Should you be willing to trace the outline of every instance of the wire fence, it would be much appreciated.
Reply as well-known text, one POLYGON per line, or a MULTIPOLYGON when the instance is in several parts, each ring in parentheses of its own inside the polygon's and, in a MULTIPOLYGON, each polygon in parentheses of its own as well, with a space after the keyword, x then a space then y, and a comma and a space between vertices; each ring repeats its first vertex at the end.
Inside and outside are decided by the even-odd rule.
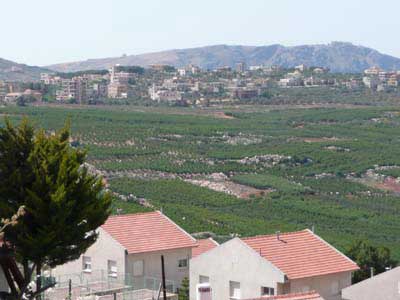
MULTIPOLYGON (((84 272, 54 277, 48 278, 44 278, 43 283, 56 281, 56 285, 43 293, 42 300, 150 300, 157 299, 161 285, 161 279, 152 277, 133 277, 129 274, 121 273, 116 273, 110 274, 106 271, 102 270, 97 270, 90 273, 84 272)), ((172 281, 166 279, 166 286, 168 294, 167 299, 177 299, 174 293, 177 288, 176 284, 172 281)))

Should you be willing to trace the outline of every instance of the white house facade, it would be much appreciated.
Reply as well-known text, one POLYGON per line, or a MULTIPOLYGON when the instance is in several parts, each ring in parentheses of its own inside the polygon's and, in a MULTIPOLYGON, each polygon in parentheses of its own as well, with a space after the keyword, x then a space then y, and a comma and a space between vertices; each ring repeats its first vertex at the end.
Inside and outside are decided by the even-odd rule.
POLYGON ((308 230, 298 232, 254 237, 243 239, 235 238, 190 260, 190 300, 201 300, 256 299, 262 297, 310 292, 314 291, 322 298, 328 300, 341 300, 341 289, 351 285, 351 273, 358 269, 357 265, 323 240, 308 230))
POLYGON ((136 286, 143 286, 149 282, 161 282, 161 256, 164 256, 165 271, 167 282, 173 290, 180 286, 182 279, 189 276, 189 263, 192 253, 192 248, 197 247, 197 241, 163 214, 158 212, 111 216, 99 230, 99 236, 97 240, 79 259, 57 267, 52 270, 52 275, 60 282, 68 280, 82 280, 81 273, 88 280, 94 280, 99 277, 104 278, 105 276, 117 279, 121 277, 128 278, 134 282, 136 286))

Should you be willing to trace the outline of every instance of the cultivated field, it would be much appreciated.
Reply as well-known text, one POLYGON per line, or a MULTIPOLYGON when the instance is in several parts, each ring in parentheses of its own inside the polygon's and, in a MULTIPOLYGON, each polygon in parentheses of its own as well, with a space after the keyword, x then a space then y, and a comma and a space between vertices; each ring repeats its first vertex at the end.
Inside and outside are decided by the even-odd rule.
POLYGON ((314 227, 317 233, 342 250, 356 239, 368 239, 377 244, 390 247, 396 258, 400 258, 400 129, 400 108, 385 106, 351 106, 310 108, 300 106, 293 109, 269 109, 239 108, 205 110, 170 108, 112 108, 8 107, 0 109, 0 113, 9 115, 12 120, 20 120, 24 114, 48 130, 60 128, 69 115, 72 121, 73 145, 88 148, 89 162, 105 176, 110 188, 115 194, 114 211, 121 213, 161 208, 170 217, 189 232, 213 232, 221 240, 237 234, 244 236, 314 227))

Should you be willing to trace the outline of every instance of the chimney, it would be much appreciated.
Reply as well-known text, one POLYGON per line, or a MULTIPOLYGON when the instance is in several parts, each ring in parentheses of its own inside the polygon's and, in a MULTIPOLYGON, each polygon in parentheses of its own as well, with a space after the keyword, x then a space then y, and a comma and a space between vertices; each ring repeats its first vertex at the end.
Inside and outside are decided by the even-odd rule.
POLYGON ((315 226, 313 224, 311 229, 312 233, 315 233, 315 226))
POLYGON ((280 240, 280 231, 276 231, 276 234, 277 240, 280 240))
POLYGON ((374 277, 374 269, 372 266, 370 269, 370 276, 371 278, 374 277))

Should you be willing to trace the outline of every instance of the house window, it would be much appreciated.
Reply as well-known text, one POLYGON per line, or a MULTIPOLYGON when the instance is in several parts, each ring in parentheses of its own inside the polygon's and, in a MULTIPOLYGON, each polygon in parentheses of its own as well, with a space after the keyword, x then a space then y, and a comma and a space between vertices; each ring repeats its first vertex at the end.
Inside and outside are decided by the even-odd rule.
POLYGON ((200 284, 205 283, 209 283, 210 281, 209 277, 207 276, 200 275, 199 278, 199 282, 200 284))
POLYGON ((82 268, 83 272, 91 273, 90 272, 92 271, 91 258, 92 257, 84 256, 82 258, 82 268))
POLYGON ((274 295, 274 288, 268 287, 261 287, 261 296, 268 295, 274 295))
POLYGON ((231 281, 229 282, 230 288, 230 299, 240 299, 241 295, 240 284, 240 282, 231 281))
POLYGON ((179 259, 178 262, 178 267, 181 268, 187 268, 188 266, 188 259, 186 258, 184 259, 179 259))
POLYGON ((108 260, 108 276, 116 278, 117 276, 117 262, 113 260, 108 260))
POLYGON ((144 274, 144 262, 143 260, 133 261, 133 276, 143 276, 144 274))

